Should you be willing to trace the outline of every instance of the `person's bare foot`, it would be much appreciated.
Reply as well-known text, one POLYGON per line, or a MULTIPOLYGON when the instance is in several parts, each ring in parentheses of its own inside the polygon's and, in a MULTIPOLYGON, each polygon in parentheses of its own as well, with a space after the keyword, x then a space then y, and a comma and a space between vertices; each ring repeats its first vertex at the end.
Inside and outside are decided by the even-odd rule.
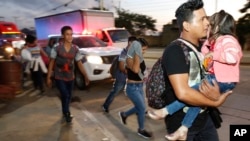
POLYGON ((181 127, 177 129, 174 133, 166 135, 165 137, 166 139, 171 141, 182 140, 186 140, 187 136, 188 128, 184 126, 181 126, 181 127))
POLYGON ((162 108, 162 109, 152 111, 148 111, 148 114, 151 119, 158 120, 165 118, 166 115, 167 117, 168 113, 168 112, 166 108, 162 108))

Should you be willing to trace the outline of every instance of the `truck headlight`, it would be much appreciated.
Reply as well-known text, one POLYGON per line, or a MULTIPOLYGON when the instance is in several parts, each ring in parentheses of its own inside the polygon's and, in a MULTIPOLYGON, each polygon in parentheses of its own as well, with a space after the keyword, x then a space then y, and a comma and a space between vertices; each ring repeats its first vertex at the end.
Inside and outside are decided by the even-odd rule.
POLYGON ((14 53, 14 49, 11 47, 6 47, 5 50, 6 53, 9 54, 13 54, 14 53))
POLYGON ((102 64, 103 62, 102 58, 99 56, 95 56, 91 55, 86 57, 88 62, 94 64, 102 64))
POLYGON ((10 46, 6 46, 5 48, 4 46, 4 58, 7 59, 11 59, 11 56, 13 56, 15 52, 14 48, 10 46))

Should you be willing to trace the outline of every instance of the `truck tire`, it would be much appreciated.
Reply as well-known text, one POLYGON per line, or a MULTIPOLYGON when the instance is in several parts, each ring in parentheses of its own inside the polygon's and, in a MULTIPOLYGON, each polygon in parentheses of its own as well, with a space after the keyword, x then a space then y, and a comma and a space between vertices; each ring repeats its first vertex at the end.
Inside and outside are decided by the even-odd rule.
POLYGON ((82 90, 86 89, 86 85, 84 77, 78 69, 77 69, 75 73, 75 82, 78 89, 82 90))

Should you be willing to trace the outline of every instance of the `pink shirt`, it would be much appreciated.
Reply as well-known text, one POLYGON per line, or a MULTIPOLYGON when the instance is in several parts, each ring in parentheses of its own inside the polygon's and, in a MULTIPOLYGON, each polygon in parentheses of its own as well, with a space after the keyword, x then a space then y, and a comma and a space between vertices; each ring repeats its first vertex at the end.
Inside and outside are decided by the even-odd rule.
MULTIPOLYGON (((216 41, 214 45, 213 58, 213 70, 216 78, 218 82, 239 82, 240 74, 239 68, 241 57, 242 59, 242 51, 241 47, 236 38, 230 35, 223 35, 225 36, 220 36, 216 41)), ((208 49, 207 45, 209 46, 208 40, 206 40, 201 49, 202 54, 204 55, 208 53, 209 51, 209 47, 208 49)))

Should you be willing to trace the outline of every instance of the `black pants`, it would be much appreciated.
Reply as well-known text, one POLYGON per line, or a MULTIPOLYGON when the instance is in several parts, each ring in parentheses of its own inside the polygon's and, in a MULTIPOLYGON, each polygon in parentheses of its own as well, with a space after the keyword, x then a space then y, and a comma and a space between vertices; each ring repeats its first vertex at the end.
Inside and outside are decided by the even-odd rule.
POLYGON ((207 119, 205 126, 199 131, 195 131, 191 132, 188 133, 187 141, 219 141, 218 134, 216 129, 210 117, 210 115, 207 119))
POLYGON ((39 67, 38 71, 34 71, 33 69, 29 70, 31 71, 31 79, 32 77, 33 84, 36 89, 39 88, 40 90, 44 90, 43 83, 43 73, 39 67))

